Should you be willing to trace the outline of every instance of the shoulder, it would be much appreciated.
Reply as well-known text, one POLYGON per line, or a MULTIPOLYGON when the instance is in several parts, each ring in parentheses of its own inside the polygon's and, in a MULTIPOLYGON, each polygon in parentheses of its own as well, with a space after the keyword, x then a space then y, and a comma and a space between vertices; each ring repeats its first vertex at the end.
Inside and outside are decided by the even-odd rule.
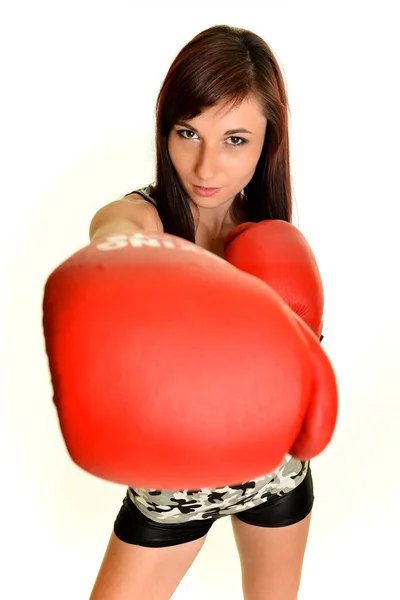
MULTIPOLYGON (((162 233, 164 230, 164 226, 159 214, 158 206, 155 197, 155 187, 151 184, 144 187, 136 189, 120 198, 118 199, 135 205, 136 209, 143 213, 147 213, 149 219, 153 220, 155 219, 157 231, 162 233)), ((142 215, 144 219, 146 215, 142 215)))
POLYGON ((144 187, 136 189, 122 197, 126 200, 144 200, 148 202, 153 205, 156 209, 158 208, 156 200, 154 196, 154 185, 149 185, 144 187))

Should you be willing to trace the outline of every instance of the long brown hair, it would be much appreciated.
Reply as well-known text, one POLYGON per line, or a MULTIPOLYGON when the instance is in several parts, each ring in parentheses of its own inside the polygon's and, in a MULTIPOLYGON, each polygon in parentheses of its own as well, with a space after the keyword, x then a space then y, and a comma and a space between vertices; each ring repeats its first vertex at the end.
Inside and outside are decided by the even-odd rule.
MULTIPOLYGON (((291 222, 292 214, 292 199, 289 157, 288 116, 288 101, 283 78, 276 59, 267 43, 253 32, 225 25, 217 25, 205 30, 197 35, 178 53, 169 70, 160 89, 156 106, 156 180, 153 192, 158 204, 159 213, 166 232, 195 242, 195 227, 188 197, 181 184, 169 156, 167 144, 170 132, 176 121, 195 118, 206 108, 222 102, 234 107, 250 96, 257 98, 262 105, 268 125, 263 148, 254 174, 244 191, 247 198, 245 207, 247 220, 257 222, 268 219, 279 219, 291 222)), ((238 200, 238 195, 234 200, 233 210, 238 200)))

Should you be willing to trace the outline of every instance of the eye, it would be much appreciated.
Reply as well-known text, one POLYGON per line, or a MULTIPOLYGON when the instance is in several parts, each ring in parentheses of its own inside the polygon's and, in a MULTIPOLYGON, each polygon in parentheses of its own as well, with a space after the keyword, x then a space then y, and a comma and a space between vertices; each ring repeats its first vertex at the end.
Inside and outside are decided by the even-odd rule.
POLYGON ((179 130, 178 129, 177 134, 184 139, 185 139, 189 140, 194 138, 192 137, 185 137, 187 136, 183 134, 193 134, 194 137, 196 135, 193 131, 189 130, 179 130))
POLYGON ((245 144, 249 141, 245 139, 235 136, 231 136, 231 137, 227 139, 234 140, 236 140, 240 143, 227 144, 233 147, 237 147, 245 144))
MULTIPOLYGON (((234 136, 230 136, 227 140, 232 140, 235 142, 233 143, 228 143, 227 145, 233 148, 234 147, 238 147, 248 143, 248 140, 240 137, 234 136)), ((191 130, 177 130, 177 134, 182 138, 188 140, 193 140, 197 134, 191 130)))

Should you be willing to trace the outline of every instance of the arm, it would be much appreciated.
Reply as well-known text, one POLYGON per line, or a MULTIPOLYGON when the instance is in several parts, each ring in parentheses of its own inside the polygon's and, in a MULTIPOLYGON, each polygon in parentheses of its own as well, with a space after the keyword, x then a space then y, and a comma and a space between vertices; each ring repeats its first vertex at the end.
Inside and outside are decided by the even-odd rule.
POLYGON ((133 194, 121 200, 114 201, 100 208, 92 218, 89 229, 90 242, 109 235, 116 234, 132 234, 138 232, 154 233, 163 234, 163 226, 156 208, 137 194, 133 194))

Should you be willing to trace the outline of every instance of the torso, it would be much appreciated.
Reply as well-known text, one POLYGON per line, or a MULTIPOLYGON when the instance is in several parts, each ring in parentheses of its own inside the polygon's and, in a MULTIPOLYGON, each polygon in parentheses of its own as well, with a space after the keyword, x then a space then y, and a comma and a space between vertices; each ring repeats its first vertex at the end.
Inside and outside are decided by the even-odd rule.
MULTIPOLYGON (((299 485, 305 477, 310 463, 300 461, 287 454, 281 465, 273 472, 249 481, 232 486, 227 485, 222 488, 202 488, 198 490, 179 490, 172 491, 137 488, 129 488, 128 492, 130 499, 144 515, 156 522, 173 523, 185 522, 199 519, 201 520, 231 514, 257 506, 265 502, 269 497, 284 495, 299 485)), ((242 214, 236 221, 228 221, 216 237, 212 237, 211 233, 201 226, 197 228, 195 240, 197 245, 223 258, 224 254, 224 239, 229 232, 241 223, 247 222, 246 215, 242 214)), ((142 196, 133 193, 134 198, 142 199, 142 196)))

